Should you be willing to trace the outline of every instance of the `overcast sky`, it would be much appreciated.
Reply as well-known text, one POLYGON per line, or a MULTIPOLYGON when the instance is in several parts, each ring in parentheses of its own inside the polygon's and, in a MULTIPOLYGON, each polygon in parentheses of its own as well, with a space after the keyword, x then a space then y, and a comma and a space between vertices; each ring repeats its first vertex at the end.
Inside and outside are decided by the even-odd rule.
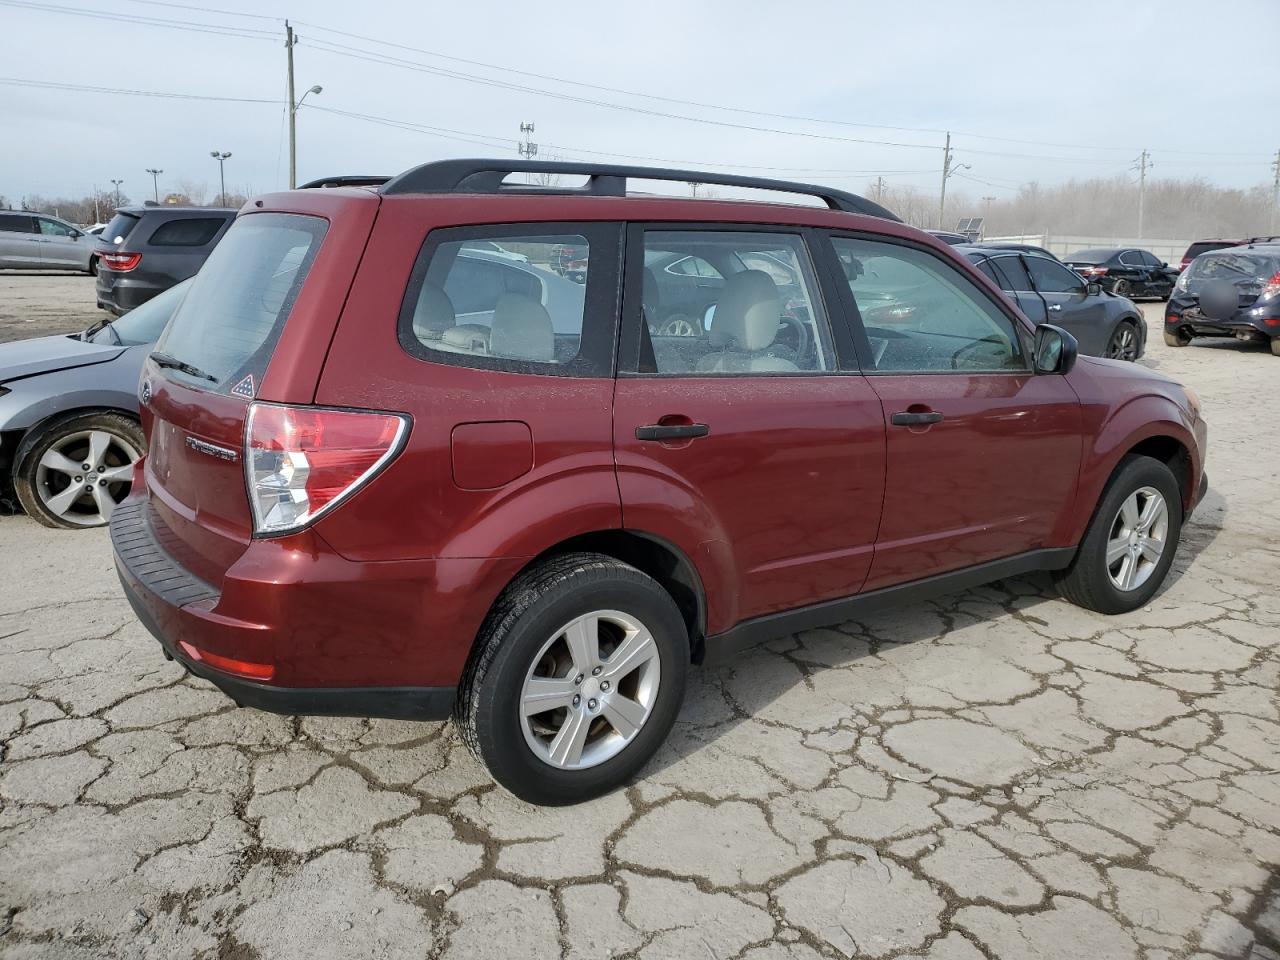
POLYGON ((283 17, 295 18, 298 92, 322 83, 298 115, 299 180, 339 173, 393 173, 433 157, 514 155, 520 121, 534 121, 541 157, 675 164, 825 182, 864 192, 879 172, 892 182, 937 190, 944 129, 954 130, 955 162, 966 164, 950 187, 973 195, 1008 195, 1021 183, 1124 173, 1145 146, 1151 150, 1154 177, 1203 176, 1218 184, 1243 187, 1271 181, 1270 161, 1280 145, 1273 41, 1280 36, 1280 2, 1273 0, 1074 2, 915 0, 822 2, 731 0, 597 4, 316 0, 215 0, 218 12, 200 10, 194 0, 0 0, 0 31, 5 51, 0 88, 0 196, 79 196, 118 177, 135 201, 151 197, 150 167, 162 168, 161 194, 187 180, 218 190, 213 149, 228 151, 228 189, 262 192, 288 185, 283 17), (263 104, 184 100, 24 85, 31 82, 276 101, 263 104), (310 109, 310 105, 420 126, 412 130, 310 109))

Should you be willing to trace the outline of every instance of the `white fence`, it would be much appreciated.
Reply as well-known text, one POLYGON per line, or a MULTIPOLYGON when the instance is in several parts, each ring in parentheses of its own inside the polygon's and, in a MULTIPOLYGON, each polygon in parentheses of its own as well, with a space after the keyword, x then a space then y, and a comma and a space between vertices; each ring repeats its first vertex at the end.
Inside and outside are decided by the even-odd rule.
POLYGON ((1159 259, 1178 266, 1192 240, 1147 239, 1143 240, 1132 237, 1065 236, 1042 234, 1017 236, 984 237, 984 242, 1014 242, 1031 244, 1043 247, 1058 256, 1063 257, 1077 250, 1095 248, 1131 247, 1148 250, 1159 259))

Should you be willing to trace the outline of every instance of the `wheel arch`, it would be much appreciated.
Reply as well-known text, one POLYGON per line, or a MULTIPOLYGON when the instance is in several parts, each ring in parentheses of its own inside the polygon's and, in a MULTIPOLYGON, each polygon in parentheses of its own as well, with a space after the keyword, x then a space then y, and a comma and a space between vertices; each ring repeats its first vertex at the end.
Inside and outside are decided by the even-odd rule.
POLYGON ((22 434, 14 450, 11 465, 11 473, 19 470, 23 461, 30 451, 39 441, 40 436, 49 429, 65 421, 88 415, 105 414, 114 414, 123 416, 141 426, 141 422, 137 411, 107 404, 89 404, 62 410, 48 415, 25 428, 13 432, 22 434))

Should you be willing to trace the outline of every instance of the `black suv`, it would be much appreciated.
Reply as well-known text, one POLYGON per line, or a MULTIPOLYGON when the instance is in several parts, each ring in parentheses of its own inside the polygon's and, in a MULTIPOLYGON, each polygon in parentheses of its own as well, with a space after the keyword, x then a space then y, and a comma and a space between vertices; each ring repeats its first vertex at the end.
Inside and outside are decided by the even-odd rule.
POLYGON ((1164 337, 1167 344, 1176 347, 1186 346, 1194 336, 1233 336, 1241 340, 1267 341, 1274 356, 1280 356, 1280 243, 1259 243, 1213 251, 1196 257, 1180 277, 1165 313, 1164 337))
POLYGON ((1157 258, 1150 251, 1134 248, 1091 248, 1077 251, 1064 258, 1064 262, 1087 280, 1098 282, 1104 290, 1129 298, 1148 297, 1166 301, 1170 296, 1179 271, 1157 258))
POLYGON ((98 307, 120 316, 197 272, 235 218, 238 210, 226 208, 198 208, 148 206, 135 208, 121 208, 98 237, 96 294, 98 307))

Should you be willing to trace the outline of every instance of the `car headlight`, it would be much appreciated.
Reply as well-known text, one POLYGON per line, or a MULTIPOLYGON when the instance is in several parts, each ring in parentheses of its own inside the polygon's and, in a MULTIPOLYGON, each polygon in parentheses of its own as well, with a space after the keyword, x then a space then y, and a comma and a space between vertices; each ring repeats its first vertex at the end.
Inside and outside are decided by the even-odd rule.
POLYGON ((1192 410, 1196 417, 1200 417, 1202 408, 1202 403, 1201 399, 1196 391, 1189 387, 1184 386, 1183 389, 1192 410))
POLYGON ((1189 268, 1181 273, 1175 285, 1176 290, 1180 292, 1186 292, 1189 286, 1189 268))

